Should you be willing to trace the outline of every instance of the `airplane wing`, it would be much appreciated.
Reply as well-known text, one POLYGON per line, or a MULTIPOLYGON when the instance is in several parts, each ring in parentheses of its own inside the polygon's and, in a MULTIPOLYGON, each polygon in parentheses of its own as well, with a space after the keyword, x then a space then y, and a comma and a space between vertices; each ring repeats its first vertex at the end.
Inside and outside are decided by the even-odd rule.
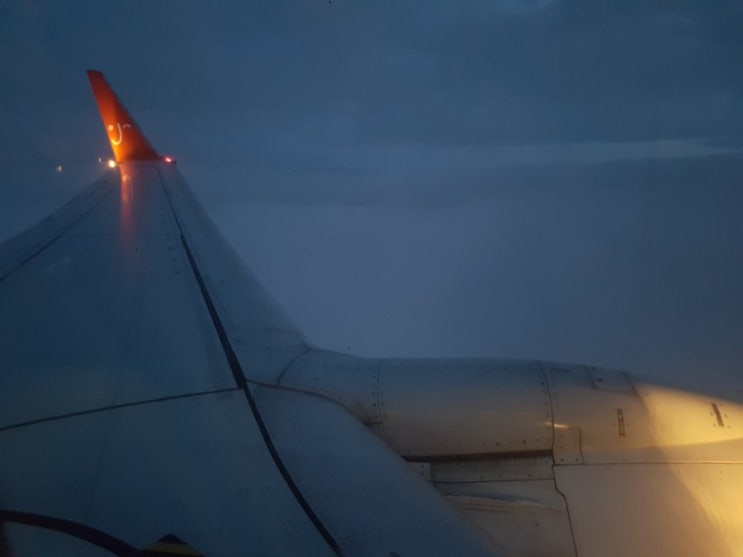
POLYGON ((499 549, 346 408, 327 398, 279 385, 283 372, 309 349, 303 337, 231 250, 190 190, 174 163, 157 152, 98 71, 87 72, 118 165, 75 199, 36 226, 0 246, 0 554, 11 556, 42 555, 388 555, 494 555, 499 549))
POLYGON ((415 555, 492 555, 569 557, 680 556, 738 557, 743 554, 743 395, 735 392, 719 393, 644 380, 619 371, 547 362, 498 360, 367 359, 313 348, 234 254, 192 194, 173 161, 157 152, 98 71, 88 74, 118 166, 49 218, 0 246, 0 556, 195 555, 349 555, 399 557, 415 555))

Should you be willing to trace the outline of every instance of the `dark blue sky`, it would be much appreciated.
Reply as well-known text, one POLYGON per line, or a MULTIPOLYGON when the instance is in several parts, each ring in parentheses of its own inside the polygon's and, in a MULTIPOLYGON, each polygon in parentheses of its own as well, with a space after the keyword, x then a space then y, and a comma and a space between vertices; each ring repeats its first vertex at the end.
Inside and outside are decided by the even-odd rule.
POLYGON ((743 386, 743 171, 743 5, 739 2, 570 2, 556 1, 323 2, 240 2, 211 5, 192 2, 0 2, 0 239, 43 217, 102 171, 96 159, 109 151, 83 70, 102 69, 158 149, 178 157, 180 168, 225 234, 315 344, 366 355, 539 357, 620 367, 661 375, 702 374, 714 381, 732 378, 743 386))

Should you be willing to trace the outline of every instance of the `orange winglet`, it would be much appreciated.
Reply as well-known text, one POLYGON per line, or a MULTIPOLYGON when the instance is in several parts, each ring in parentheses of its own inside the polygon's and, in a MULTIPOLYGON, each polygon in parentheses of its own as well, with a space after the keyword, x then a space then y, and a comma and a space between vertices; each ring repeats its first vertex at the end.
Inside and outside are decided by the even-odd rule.
POLYGON ((99 111, 117 162, 160 160, 163 159, 152 146, 109 85, 101 72, 94 70, 88 70, 87 73, 99 111))

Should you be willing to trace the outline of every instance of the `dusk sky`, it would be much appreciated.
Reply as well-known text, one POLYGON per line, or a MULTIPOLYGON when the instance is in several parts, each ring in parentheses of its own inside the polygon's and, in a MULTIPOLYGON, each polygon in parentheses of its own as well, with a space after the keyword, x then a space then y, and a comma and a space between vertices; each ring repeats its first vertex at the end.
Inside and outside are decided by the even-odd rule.
POLYGON ((693 377, 743 388, 743 2, 551 1, 350 2, 339 0, 292 2, 0 2, 0 241, 43 218, 105 171, 97 160, 111 155, 84 71, 101 69, 157 149, 177 158, 180 169, 228 240, 316 346, 371 356, 503 357, 548 359, 621 368, 652 375, 693 377))

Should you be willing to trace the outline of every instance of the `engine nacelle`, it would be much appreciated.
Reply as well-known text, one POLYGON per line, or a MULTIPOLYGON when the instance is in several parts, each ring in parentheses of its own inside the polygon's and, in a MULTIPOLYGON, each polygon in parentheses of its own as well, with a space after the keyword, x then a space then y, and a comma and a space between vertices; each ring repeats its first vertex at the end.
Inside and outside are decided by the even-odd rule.
POLYGON ((529 361, 505 360, 472 360, 362 359, 336 354, 310 352, 296 361, 282 378, 282 385, 322 395, 344 405, 398 453, 410 461, 492 456, 551 455, 556 464, 680 461, 743 461, 743 407, 730 397, 710 396, 638 379, 621 371, 529 361))

